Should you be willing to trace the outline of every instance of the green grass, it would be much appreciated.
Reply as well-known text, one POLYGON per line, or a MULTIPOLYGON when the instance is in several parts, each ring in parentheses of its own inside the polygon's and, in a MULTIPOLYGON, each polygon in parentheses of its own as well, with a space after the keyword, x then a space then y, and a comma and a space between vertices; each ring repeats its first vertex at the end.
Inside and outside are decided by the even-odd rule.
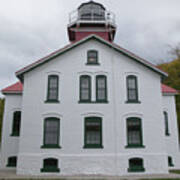
POLYGON ((169 170, 170 173, 180 174, 180 170, 169 170))
POLYGON ((180 180, 180 178, 159 178, 157 179, 138 179, 141 180, 180 180))

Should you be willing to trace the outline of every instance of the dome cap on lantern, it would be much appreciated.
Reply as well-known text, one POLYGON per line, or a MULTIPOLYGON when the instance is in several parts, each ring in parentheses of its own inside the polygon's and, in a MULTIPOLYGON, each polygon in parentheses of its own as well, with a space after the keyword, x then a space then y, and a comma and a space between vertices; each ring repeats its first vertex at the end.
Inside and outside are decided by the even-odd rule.
POLYGON ((78 11, 79 10, 83 8, 90 8, 88 7, 92 8, 96 8, 94 9, 99 8, 100 8, 104 10, 106 10, 106 9, 102 4, 95 2, 91 0, 91 1, 84 3, 83 3, 78 7, 78 11))

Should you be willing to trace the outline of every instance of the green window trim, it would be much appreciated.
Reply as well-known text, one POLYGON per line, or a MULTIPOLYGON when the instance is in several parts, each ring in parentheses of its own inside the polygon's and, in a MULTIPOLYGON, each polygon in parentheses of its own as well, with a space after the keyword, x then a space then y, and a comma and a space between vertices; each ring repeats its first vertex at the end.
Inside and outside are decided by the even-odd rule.
POLYGON ((145 172, 145 168, 141 167, 140 167, 136 166, 138 167, 128 168, 128 172, 145 172))
POLYGON ((11 136, 20 136, 20 132, 21 122, 21 111, 15 111, 13 114, 12 130, 12 131, 10 135, 11 136))
POLYGON ((48 78, 48 84, 47 97, 47 101, 46 99, 45 103, 55 103, 59 102, 58 97, 59 99, 59 76, 57 75, 49 75, 48 78), (56 87, 50 87, 50 82, 53 78, 56 79, 56 87), (56 97, 54 98, 52 98, 50 92, 52 91, 49 89, 53 89, 55 91, 56 95, 56 97))
POLYGON ((164 116, 165 128, 165 134, 166 136, 170 136, 169 129, 168 115, 169 114, 165 111, 163 112, 164 116))
POLYGON ((98 51, 94 50, 89 50, 87 53, 87 61, 86 65, 99 65, 98 58, 98 51), (95 62, 92 61, 93 59, 94 61, 95 62))
POLYGON ((14 137, 12 136, 19 137, 19 133, 18 132, 14 132, 9 135, 11 136, 14 137))
POLYGON ((58 100, 48 100, 44 101, 44 103, 60 103, 60 101, 58 100))
POLYGON ((53 148, 51 149, 57 148, 61 148, 60 144, 59 146, 60 132, 60 119, 55 117, 47 117, 49 118, 45 118, 44 121, 44 125, 43 140, 43 146, 42 144, 41 148, 46 148, 48 149, 53 148), (56 126, 58 127, 57 132, 57 138, 56 136, 57 140, 55 144, 47 144, 46 141, 46 132, 47 134, 46 130, 47 131, 46 127, 46 123, 49 121, 56 121, 58 125, 56 126))
POLYGON ((145 146, 144 145, 140 145, 136 144, 138 145, 132 144, 134 145, 126 145, 125 148, 145 148, 145 146))
POLYGON ((79 102, 83 103, 87 103, 91 102, 91 77, 88 75, 81 75, 80 78, 80 83, 79 84, 80 88, 79 86, 80 91, 79 98, 80 98, 79 102), (82 94, 83 90, 87 90, 88 92, 88 98, 87 99, 83 99, 82 94), (88 87, 84 89, 82 86, 83 79, 84 81, 86 79, 88 82, 88 87))
POLYGON ((141 104, 141 101, 134 101, 130 100, 132 101, 125 101, 125 103, 130 104, 134 104, 132 103, 137 104, 141 104))
POLYGON ((171 156, 168 156, 168 166, 170 167, 174 167, 173 160, 171 156))
POLYGON ((124 147, 129 148, 145 148, 145 146, 143 144, 143 140, 142 125, 142 120, 140 118, 136 117, 130 117, 126 119, 127 133, 127 145, 124 147), (133 132, 135 128, 136 132, 136 134, 138 130, 139 138, 138 136, 139 143, 134 143, 130 142, 130 136, 129 136, 133 128, 133 132), (138 127, 136 123, 136 128, 134 125, 134 128, 131 124, 131 126, 128 125, 132 123, 134 122, 138 123, 138 127))
POLYGON ((58 168, 41 168, 41 172, 44 173, 51 173, 60 172, 60 169, 58 168))
POLYGON ((42 145, 41 148, 44 149, 61 149, 61 146, 57 145, 42 145))
POLYGON ((99 149, 103 148, 102 139, 102 118, 100 117, 86 117, 84 120, 84 144, 83 148, 86 149, 96 149, 100 148, 99 149), (88 133, 86 127, 88 128, 87 124, 90 123, 94 122, 92 123, 98 123, 99 125, 99 142, 100 140, 99 144, 93 143, 95 144, 91 143, 88 143, 87 140, 87 135, 88 133))
POLYGON ((108 102, 107 97, 107 77, 104 75, 97 75, 96 78, 96 102, 99 103, 104 103, 108 102), (98 87, 98 81, 99 79, 103 79, 104 81, 104 88, 100 87, 102 88, 98 87), (98 93, 99 90, 104 91, 104 96, 105 94, 104 99, 99 98, 98 93))
POLYGON ((6 166, 7 167, 16 167, 17 163, 17 156, 13 156, 8 158, 8 162, 6 166))
POLYGON ((108 101, 88 101, 84 102, 82 101, 78 101, 79 104, 108 104, 110 102, 108 101))
POLYGON ((138 86, 137 77, 134 75, 130 75, 126 77, 126 81, 127 91, 127 99, 126 103, 140 103, 138 96, 138 86), (134 80, 135 84, 135 87, 133 88, 131 88, 129 82, 130 80, 134 80), (135 92, 135 98, 133 99, 131 99, 130 94, 130 92, 133 92, 131 91, 135 92))
POLYGON ((91 144, 87 145, 89 144, 83 146, 84 149, 103 149, 104 148, 102 144, 98 145, 93 144, 95 145, 89 145, 91 144))
POLYGON ((143 160, 142 158, 132 158, 130 159, 129 160, 129 165, 128 172, 145 172, 145 169, 143 163, 144 165, 143 160))
POLYGON ((42 168, 39 170, 43 173, 53 173, 60 172, 60 169, 58 167, 58 159, 52 158, 46 158, 48 159, 44 159, 43 162, 43 168, 42 168), (46 164, 49 162, 51 164, 53 161, 54 165, 53 163, 52 165, 46 164))

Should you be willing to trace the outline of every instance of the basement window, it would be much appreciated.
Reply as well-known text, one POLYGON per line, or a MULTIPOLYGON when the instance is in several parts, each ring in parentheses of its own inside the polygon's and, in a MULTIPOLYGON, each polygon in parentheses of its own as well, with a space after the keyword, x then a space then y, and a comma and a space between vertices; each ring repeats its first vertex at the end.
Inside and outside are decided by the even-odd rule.
POLYGON ((144 172, 145 170, 143 166, 143 159, 139 158, 131 158, 133 159, 129 159, 129 165, 128 172, 144 172))
POLYGON ((170 156, 168 156, 168 165, 169 167, 173 167, 174 166, 172 157, 170 156))
POLYGON ((17 157, 15 156, 11 156, 13 157, 9 157, 8 160, 7 167, 16 167, 17 163, 17 157))
POLYGON ((58 160, 54 158, 46 158, 48 159, 44 159, 43 162, 43 169, 42 167, 41 172, 60 172, 60 169, 58 167, 58 160))

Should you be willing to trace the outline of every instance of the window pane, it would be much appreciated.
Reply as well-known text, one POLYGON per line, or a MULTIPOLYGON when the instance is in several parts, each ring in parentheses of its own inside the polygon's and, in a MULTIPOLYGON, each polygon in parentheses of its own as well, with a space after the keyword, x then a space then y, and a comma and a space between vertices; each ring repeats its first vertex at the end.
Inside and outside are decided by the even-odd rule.
POLYGON ((49 99, 57 99, 57 90, 55 89, 50 89, 49 92, 49 99))
POLYGON ((19 135, 20 130, 21 116, 21 112, 19 111, 14 112, 14 113, 13 117, 14 115, 13 120, 13 131, 12 129, 13 132, 11 133, 18 135, 19 135))
POLYGON ((48 145, 58 144, 59 128, 59 120, 46 120, 45 125, 45 144, 48 145))
POLYGON ((94 120, 92 117, 92 120, 86 120, 85 124, 86 140, 86 144, 89 145, 101 145, 101 124, 100 120, 94 118, 94 120))
POLYGON ((165 134, 168 135, 169 135, 169 131, 168 122, 168 115, 166 111, 164 111, 164 115, 165 127, 165 134))
POLYGON ((97 63, 97 51, 88 51, 88 63, 97 63))
POLYGON ((52 167, 57 168, 58 166, 58 161, 55 159, 45 159, 44 162, 44 168, 47 168, 52 167))
POLYGON ((134 76, 128 76, 127 79, 127 88, 128 100, 130 100, 134 101, 138 100, 138 95, 137 82, 136 84, 137 78, 134 76))
POLYGON ((91 86, 90 77, 88 76, 81 76, 80 79, 80 100, 90 100, 91 96, 90 98, 91 94, 89 93, 91 92, 91 88, 90 90, 91 86))
POLYGON ((141 144, 140 135, 139 131, 130 131, 128 135, 128 140, 129 144, 140 144, 140 142, 141 144))
POLYGON ((98 87, 99 88, 103 88, 104 90, 105 86, 105 77, 98 77, 98 83, 97 81, 98 87))
POLYGON ((57 88, 57 77, 51 77, 50 80, 50 88, 57 88))
POLYGON ((9 157, 8 160, 8 166, 16 167, 17 163, 17 157, 13 156, 15 157, 9 157))
POLYGON ((140 145, 142 144, 141 140, 142 142, 141 135, 141 123, 139 119, 131 118, 133 119, 128 119, 127 122, 128 138, 127 136, 128 140, 128 145, 140 145))
POLYGON ((128 93, 129 97, 128 95, 129 99, 130 100, 136 100, 136 90, 128 90, 128 93))
POLYGON ((89 100, 89 90, 83 89, 81 92, 81 99, 85 100, 89 100))
POLYGON ((88 53, 89 57, 96 58, 97 56, 97 52, 95 51, 89 51, 89 55, 88 53))
POLYGON ((49 87, 48 92, 48 99, 51 100, 57 100, 58 98, 58 76, 52 75, 50 77, 49 75, 49 80, 48 84, 49 82, 49 86, 48 89, 49 87))
POLYGON ((143 163, 142 159, 138 158, 133 158, 135 159, 130 159, 130 162, 129 160, 130 166, 131 168, 136 167, 143 167, 143 163))
POLYGON ((98 98, 98 100, 102 100, 106 99, 105 94, 105 90, 104 89, 102 90, 98 90, 97 94, 98 98))
POLYGON ((133 89, 137 88, 136 87, 135 78, 128 78, 128 88, 133 89))
POLYGON ((82 78, 81 83, 81 87, 84 88, 88 88, 89 86, 89 79, 87 77, 83 77, 85 78, 82 78))
POLYGON ((97 92, 96 93, 97 97, 95 98, 98 100, 106 100, 106 77, 104 76, 101 77, 97 76, 96 79, 97 82, 96 83, 97 86, 96 89, 97 92))

